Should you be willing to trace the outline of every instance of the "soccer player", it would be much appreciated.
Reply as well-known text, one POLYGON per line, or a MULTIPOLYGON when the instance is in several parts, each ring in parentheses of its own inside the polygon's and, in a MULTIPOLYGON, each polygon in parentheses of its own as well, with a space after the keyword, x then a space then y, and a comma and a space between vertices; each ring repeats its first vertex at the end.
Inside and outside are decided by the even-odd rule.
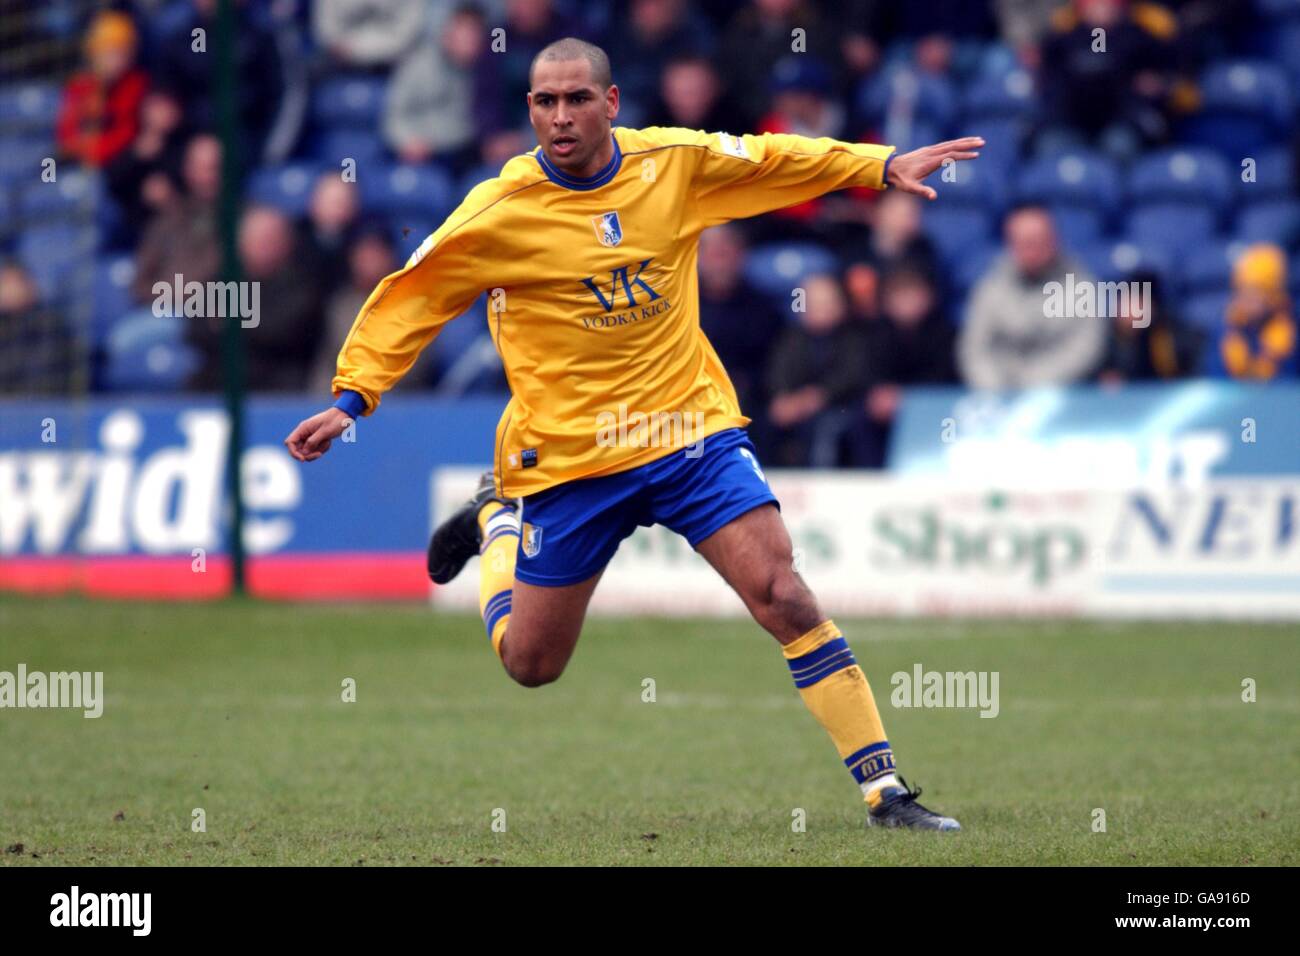
POLYGON ((867 824, 957 831, 958 822, 922 807, 897 770, 872 691, 850 648, 793 566, 791 541, 748 437, 735 390, 699 325, 696 263, 699 234, 710 226, 775 210, 845 187, 891 188, 937 198, 923 180, 948 160, 972 160, 983 141, 972 136, 897 155, 892 147, 774 134, 741 136, 681 129, 612 127, 620 106, 608 59, 599 47, 569 37, 542 49, 532 64, 527 109, 540 146, 505 163, 500 176, 477 186, 399 271, 383 279, 366 301, 339 352, 333 406, 299 424, 284 442, 299 461, 318 460, 357 415, 370 415, 442 327, 488 291, 487 318, 513 395, 495 432, 495 462, 472 499, 435 531, 428 550, 429 575, 439 585, 450 581, 474 554, 480 555, 480 607, 491 646, 514 681, 532 688, 558 679, 572 654, 594 589, 618 545, 638 527, 660 523, 685 537, 739 595, 756 621, 777 639, 804 702, 828 732, 867 803, 867 824))

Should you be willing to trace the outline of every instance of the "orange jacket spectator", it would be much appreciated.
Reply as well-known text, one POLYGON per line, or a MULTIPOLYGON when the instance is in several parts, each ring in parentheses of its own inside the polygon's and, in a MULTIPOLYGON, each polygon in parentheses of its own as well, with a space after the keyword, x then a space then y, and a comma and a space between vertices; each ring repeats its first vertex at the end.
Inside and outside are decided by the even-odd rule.
POLYGON ((112 10, 99 14, 91 24, 85 40, 85 51, 88 68, 72 76, 65 88, 57 124, 57 142, 63 154, 96 167, 107 164, 130 144, 138 131, 140 106, 149 86, 146 73, 134 66, 137 42, 136 30, 129 16, 112 10))

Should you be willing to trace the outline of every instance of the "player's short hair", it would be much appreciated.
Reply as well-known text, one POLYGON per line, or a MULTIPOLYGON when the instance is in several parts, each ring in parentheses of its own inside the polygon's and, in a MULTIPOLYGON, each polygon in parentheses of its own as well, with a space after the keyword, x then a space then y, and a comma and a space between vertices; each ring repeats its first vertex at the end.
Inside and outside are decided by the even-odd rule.
POLYGON ((536 65, 541 62, 561 62, 585 59, 590 65, 592 81, 601 89, 608 89, 613 83, 609 58, 603 49, 596 45, 574 37, 567 37, 556 41, 543 48, 534 58, 529 68, 529 83, 531 88, 536 65))

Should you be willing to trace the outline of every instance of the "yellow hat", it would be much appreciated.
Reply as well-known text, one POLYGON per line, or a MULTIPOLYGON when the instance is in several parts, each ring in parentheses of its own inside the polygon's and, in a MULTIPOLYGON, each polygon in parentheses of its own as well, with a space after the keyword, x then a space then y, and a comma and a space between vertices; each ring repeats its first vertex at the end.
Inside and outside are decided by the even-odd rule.
POLYGON ((92 53, 111 49, 132 48, 136 45, 137 37, 136 29, 131 17, 124 13, 113 11, 104 11, 97 15, 92 22, 86 35, 85 44, 87 52, 92 53))
POLYGON ((1260 243, 1248 247, 1236 260, 1233 270, 1233 287, 1238 290, 1248 289, 1275 294, 1283 292, 1286 288, 1287 270, 1285 255, 1279 247, 1270 243, 1260 243))

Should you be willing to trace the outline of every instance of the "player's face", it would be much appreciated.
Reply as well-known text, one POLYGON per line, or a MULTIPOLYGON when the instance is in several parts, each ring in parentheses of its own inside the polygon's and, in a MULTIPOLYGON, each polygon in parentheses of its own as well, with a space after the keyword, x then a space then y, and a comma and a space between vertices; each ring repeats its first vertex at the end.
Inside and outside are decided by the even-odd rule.
POLYGON ((539 143, 548 160, 559 169, 576 176, 593 175, 608 160, 611 121, 617 116, 619 95, 617 85, 603 90, 591 80, 591 66, 584 58, 570 61, 546 61, 536 64, 532 89, 528 96, 529 115, 539 143))

